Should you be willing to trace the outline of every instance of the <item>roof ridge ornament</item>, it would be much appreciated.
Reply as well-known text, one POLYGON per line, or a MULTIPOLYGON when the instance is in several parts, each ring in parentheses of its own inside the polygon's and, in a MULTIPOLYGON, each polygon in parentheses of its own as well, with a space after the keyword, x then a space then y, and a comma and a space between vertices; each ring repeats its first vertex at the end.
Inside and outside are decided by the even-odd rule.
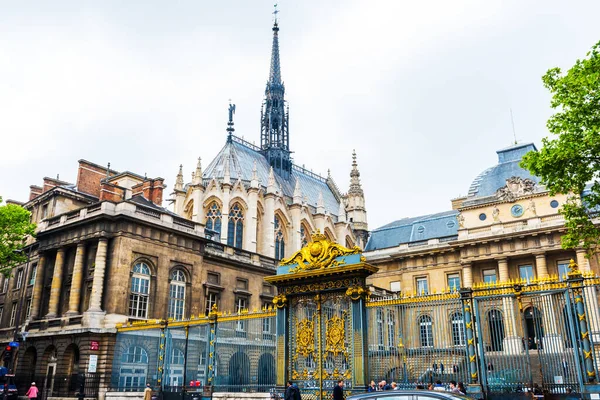
POLYGON ((496 191, 496 196, 499 200, 512 202, 518 197, 534 193, 536 184, 532 179, 519 177, 520 176, 513 176, 505 180, 507 184, 496 191))

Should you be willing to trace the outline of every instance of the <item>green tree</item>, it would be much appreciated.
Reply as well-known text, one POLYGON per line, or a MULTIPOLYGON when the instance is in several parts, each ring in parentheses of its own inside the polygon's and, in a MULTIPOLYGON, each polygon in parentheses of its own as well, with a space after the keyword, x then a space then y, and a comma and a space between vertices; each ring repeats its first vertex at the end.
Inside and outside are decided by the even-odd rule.
POLYGON ((583 247, 590 256, 597 251, 600 243, 600 227, 594 224, 593 219, 598 217, 600 208, 600 48, 600 41, 587 53, 584 59, 576 61, 575 65, 563 74, 560 68, 551 68, 543 77, 543 85, 552 93, 551 107, 558 111, 546 122, 549 132, 555 136, 543 139, 543 148, 538 152, 530 152, 524 158, 521 165, 540 178, 542 183, 549 189, 551 196, 558 193, 568 195, 568 201, 563 206, 561 211, 566 221, 567 232, 562 241, 563 248, 583 247), (591 185, 584 195, 587 185, 591 185))
POLYGON ((31 213, 23 208, 13 204, 2 205, 2 197, 0 197, 0 273, 8 276, 13 268, 27 261, 27 255, 19 251, 25 246, 27 235, 33 236, 36 226, 30 222, 31 213))

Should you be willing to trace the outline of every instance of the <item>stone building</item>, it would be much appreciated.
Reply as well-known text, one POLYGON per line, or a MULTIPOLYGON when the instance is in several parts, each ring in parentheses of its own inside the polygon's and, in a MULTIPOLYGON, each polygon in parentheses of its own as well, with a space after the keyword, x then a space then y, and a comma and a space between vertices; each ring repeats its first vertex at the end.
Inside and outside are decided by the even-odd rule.
MULTIPOLYGON (((2 279, 0 298, 0 329, 5 343, 16 339, 23 339, 15 361, 20 384, 26 385, 33 379, 48 390, 49 395, 73 395, 85 375, 87 394, 94 395, 95 387, 99 387, 101 396, 109 383, 117 324, 139 320, 158 319, 181 319, 205 314, 215 304, 226 310, 259 309, 275 295, 273 287, 263 283, 262 277, 274 273, 274 259, 225 245, 207 238, 203 224, 185 219, 161 207, 164 186, 162 178, 149 179, 128 171, 120 172, 80 159, 77 180, 74 184, 45 177, 43 187, 32 186, 30 200, 22 205, 31 212, 33 221, 38 225, 36 238, 25 247, 30 261, 15 269, 12 277, 2 279)), ((137 347, 120 351, 128 356, 136 357, 137 347)))
POLYGON ((235 136, 233 118, 236 105, 230 105, 227 140, 223 148, 203 171, 199 158, 191 181, 185 185, 181 166, 177 176, 173 194, 175 212, 179 215, 199 223, 216 232, 216 237, 224 244, 277 259, 286 258, 309 241, 311 233, 318 230, 332 240, 350 247, 356 245, 364 249, 368 235, 368 228, 364 194, 360 182, 360 176, 354 152, 352 164, 350 186, 347 193, 341 192, 329 173, 326 179, 293 163, 289 141, 289 111, 285 99, 285 87, 281 77, 279 52, 278 25, 276 21, 273 27, 272 54, 269 79, 266 85, 264 102, 261 111, 261 146, 256 146, 235 136))
MULTIPOLYGON (((537 178, 519 166, 522 157, 529 151, 538 151, 533 144, 517 144, 497 151, 498 162, 478 175, 471 184, 467 196, 451 200, 452 209, 429 215, 400 219, 372 231, 365 254, 370 263, 380 268, 379 272, 371 277, 370 283, 402 296, 416 296, 488 285, 492 287, 498 282, 532 283, 554 278, 564 280, 568 271, 569 260, 574 259, 584 274, 600 273, 597 256, 588 260, 583 249, 566 250, 561 247, 561 237, 565 230, 565 222, 558 210, 567 201, 564 195, 551 196, 537 178)), ((540 311, 540 306, 527 299, 520 310, 513 302, 490 302, 482 312, 485 342, 489 349, 514 353, 521 352, 525 341, 531 348, 542 347, 544 342, 568 331, 568 321, 562 317, 563 310, 556 304, 545 304, 546 310, 540 311), (522 325, 520 315, 525 319, 522 325)), ((405 317, 405 323, 415 328, 411 334, 412 346, 429 345, 432 330, 439 329, 436 346, 445 347, 457 345, 451 334, 462 320, 453 321, 453 310, 438 311, 436 317, 420 308, 405 317)), ((600 332, 600 318, 596 293, 590 293, 588 307, 591 317, 591 329, 597 336, 600 332)))

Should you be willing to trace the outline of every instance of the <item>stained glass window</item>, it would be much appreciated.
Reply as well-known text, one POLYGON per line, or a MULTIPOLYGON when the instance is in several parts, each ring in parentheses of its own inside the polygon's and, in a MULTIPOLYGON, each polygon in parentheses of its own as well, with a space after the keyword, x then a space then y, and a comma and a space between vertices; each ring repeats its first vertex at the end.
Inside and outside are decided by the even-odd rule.
POLYGON ((233 247, 242 248, 243 230, 243 212, 241 207, 237 202, 230 210, 229 216, 228 227, 228 245, 233 247))
POLYGON ((275 260, 279 260, 283 258, 285 253, 285 244, 284 233, 283 231, 284 227, 279 217, 275 216, 274 223, 275 245, 275 260))
POLYGON ((207 211, 206 218, 206 228, 217 233, 213 240, 219 241, 221 233, 221 225, 222 213, 218 203, 213 201, 209 207, 207 211))

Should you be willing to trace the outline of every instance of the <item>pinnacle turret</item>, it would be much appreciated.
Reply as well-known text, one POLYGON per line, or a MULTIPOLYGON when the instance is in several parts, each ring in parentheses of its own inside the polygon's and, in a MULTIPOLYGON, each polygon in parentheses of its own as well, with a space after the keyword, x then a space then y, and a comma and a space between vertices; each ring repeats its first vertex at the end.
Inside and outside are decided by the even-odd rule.
POLYGON ((183 190, 184 183, 183 179, 182 164, 180 164, 179 171, 177 175, 176 180, 174 187, 175 190, 183 190))
POLYGON ((352 159, 353 157, 352 165, 352 169, 350 173, 351 178, 350 183, 349 194, 362 195, 364 194, 361 186, 360 179, 360 173, 358 169, 356 158, 356 153, 353 149, 352 159))
POLYGON ((293 195, 293 203, 296 204, 302 204, 303 198, 299 180, 298 177, 296 180, 295 187, 293 195))
POLYGON ((199 156, 198 160, 196 170, 193 177, 192 183, 195 184, 201 184, 202 182, 202 172, 201 159, 199 156))

